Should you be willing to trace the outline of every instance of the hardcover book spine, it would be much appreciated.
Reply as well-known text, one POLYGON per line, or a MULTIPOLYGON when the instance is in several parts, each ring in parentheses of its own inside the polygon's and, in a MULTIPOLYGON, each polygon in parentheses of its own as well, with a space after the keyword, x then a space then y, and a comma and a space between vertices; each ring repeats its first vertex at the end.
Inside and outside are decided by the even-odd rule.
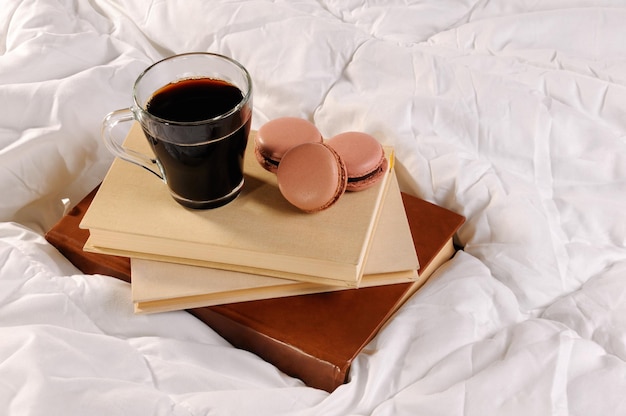
POLYGON ((306 353, 287 343, 282 343, 269 336, 242 324, 237 320, 230 317, 227 310, 223 310, 220 306, 190 309, 187 311, 208 325, 235 347, 253 352, 266 361, 271 363, 288 375, 303 380, 307 386, 316 388, 331 392, 345 382, 351 362, 347 362, 341 367, 332 363, 306 353))

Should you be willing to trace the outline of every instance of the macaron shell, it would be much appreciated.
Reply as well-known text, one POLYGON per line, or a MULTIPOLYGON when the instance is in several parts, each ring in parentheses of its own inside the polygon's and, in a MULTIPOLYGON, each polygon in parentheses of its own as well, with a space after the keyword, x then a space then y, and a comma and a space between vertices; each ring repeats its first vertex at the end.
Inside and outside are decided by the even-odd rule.
POLYGON ((385 157, 384 150, 381 145, 375 138, 368 134, 360 132, 346 132, 337 135, 328 140, 327 144, 336 150, 345 163, 349 178, 347 187, 349 191, 358 191, 366 189, 377 183, 384 174, 388 167, 388 162, 385 157))
POLYGON ((307 143, 292 148, 284 155, 277 171, 277 177, 279 189, 283 196, 293 205, 306 212, 312 213, 326 209, 334 204, 346 190, 347 182, 347 173, 345 165, 337 153, 331 148, 325 144, 319 143, 307 143))
POLYGON ((293 147, 305 143, 321 143, 323 140, 321 134, 315 125, 309 121, 301 118, 293 117, 281 117, 267 122, 260 127, 255 138, 255 153, 260 164, 268 170, 275 172, 278 164, 286 152, 293 147))

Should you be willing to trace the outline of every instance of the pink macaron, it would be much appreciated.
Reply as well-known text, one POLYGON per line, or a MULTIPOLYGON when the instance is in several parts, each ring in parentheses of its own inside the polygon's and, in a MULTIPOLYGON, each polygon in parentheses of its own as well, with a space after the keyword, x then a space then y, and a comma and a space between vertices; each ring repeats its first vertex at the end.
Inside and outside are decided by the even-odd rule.
POLYGON ((321 143, 323 140, 321 134, 315 125, 307 120, 295 117, 281 117, 267 122, 260 127, 255 138, 255 155, 258 162, 267 170, 276 174, 277 169, 282 158, 290 148, 306 143, 321 143))
POLYGON ((348 176, 347 191, 360 191, 371 187, 381 180, 388 168, 388 162, 385 156, 384 150, 381 145, 375 138, 368 134, 360 132, 346 132, 337 135, 325 142, 338 153, 344 162, 346 166, 348 176))
POLYGON ((277 169, 277 179, 280 192, 291 204, 306 212, 311 213, 325 210, 334 204, 345 192, 347 184, 347 173, 345 165, 335 150, 323 143, 305 143, 292 148, 285 153, 277 169))

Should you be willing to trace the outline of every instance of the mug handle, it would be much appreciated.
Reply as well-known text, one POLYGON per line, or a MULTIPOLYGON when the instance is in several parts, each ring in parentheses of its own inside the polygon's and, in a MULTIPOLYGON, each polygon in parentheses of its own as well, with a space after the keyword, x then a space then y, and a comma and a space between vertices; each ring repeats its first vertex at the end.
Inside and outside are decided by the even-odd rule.
POLYGON ((101 133, 102 138, 108 150, 113 154, 121 159, 141 167, 149 171, 165 182, 165 175, 158 161, 154 158, 149 157, 139 152, 124 148, 121 144, 116 141, 112 132, 116 125, 121 122, 135 121, 135 117, 132 108, 127 108, 114 111, 106 115, 103 121, 101 133))

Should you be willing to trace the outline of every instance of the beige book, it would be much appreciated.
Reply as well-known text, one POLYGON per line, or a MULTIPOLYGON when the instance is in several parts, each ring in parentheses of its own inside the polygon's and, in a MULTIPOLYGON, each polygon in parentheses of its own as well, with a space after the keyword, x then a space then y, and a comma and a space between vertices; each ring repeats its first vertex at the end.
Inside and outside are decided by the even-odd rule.
MULTIPOLYGON (((264 170, 254 158, 253 131, 245 155, 245 185, 239 197, 226 206, 209 210, 192 210, 184 208, 174 201, 169 194, 166 185, 145 170, 116 158, 79 227, 90 230, 90 237, 85 246, 86 251, 223 269, 324 284, 355 287, 359 284, 380 210, 389 182, 389 172, 394 166, 393 148, 385 148, 390 168, 384 178, 376 186, 361 192, 346 193, 330 209, 314 214, 306 214, 289 204, 279 192, 275 175, 264 170)), ((124 145, 133 150, 150 153, 150 148, 139 126, 135 123, 124 145)))
MULTIPOLYGON (((149 313, 192 308, 247 301, 348 289, 347 287, 326 285, 223 270, 133 258, 131 262, 132 296, 136 313, 149 313)), ((414 245, 398 184, 394 174, 392 175, 387 196, 383 204, 380 218, 373 237, 371 250, 364 268, 364 274, 359 287, 365 287, 414 281, 418 276, 417 272, 418 264, 414 245)))

